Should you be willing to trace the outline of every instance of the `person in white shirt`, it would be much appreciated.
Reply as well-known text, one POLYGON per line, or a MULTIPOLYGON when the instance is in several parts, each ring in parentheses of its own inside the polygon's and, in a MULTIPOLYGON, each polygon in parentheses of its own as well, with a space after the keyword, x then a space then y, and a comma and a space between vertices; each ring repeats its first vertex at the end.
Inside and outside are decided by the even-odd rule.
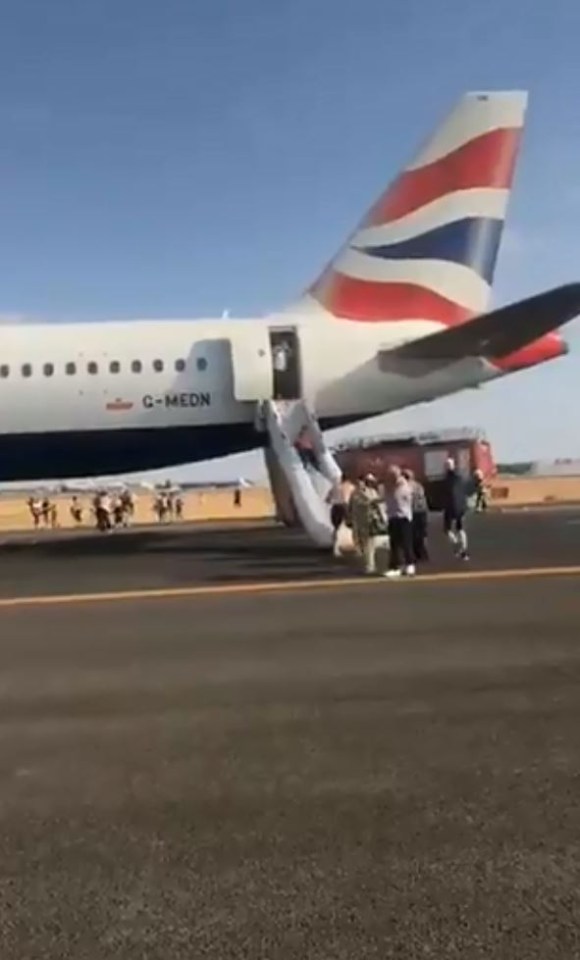
POLYGON ((289 349, 286 343, 282 342, 275 346, 273 352, 273 366, 275 371, 281 373, 286 372, 288 365, 289 353, 289 349))
POLYGON ((388 529, 390 548, 389 565, 384 575, 390 578, 398 577, 403 573, 408 576, 415 575, 415 570, 412 540, 412 487, 398 466, 393 466, 389 469, 385 491, 385 498, 388 521, 388 529))
POLYGON ((353 487, 348 481, 342 480, 332 486, 325 501, 330 505, 330 518, 333 529, 333 556, 338 558, 341 554, 340 545, 340 531, 346 519, 349 500, 352 493, 353 487))

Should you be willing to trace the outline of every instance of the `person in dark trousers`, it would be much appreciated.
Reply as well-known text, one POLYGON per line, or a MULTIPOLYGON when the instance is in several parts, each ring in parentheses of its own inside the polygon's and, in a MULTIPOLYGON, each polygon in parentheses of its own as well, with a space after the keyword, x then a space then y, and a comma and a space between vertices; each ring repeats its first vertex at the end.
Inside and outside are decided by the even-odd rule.
POLYGON ((464 521, 467 508, 467 486, 465 481, 458 471, 454 459, 448 458, 446 465, 446 471, 443 484, 443 518, 444 532, 453 546, 456 554, 461 560, 469 560, 467 534, 465 530, 464 521))
POLYGON ((48 527, 50 523, 51 515, 51 502, 48 497, 44 497, 42 501, 41 510, 41 515, 45 526, 48 527))
POLYGON ((388 521, 388 531, 390 551, 388 568, 384 575, 390 578, 399 577, 402 573, 412 577, 415 573, 412 538, 412 492, 411 487, 398 466, 392 466, 389 470, 387 481, 385 485, 385 497, 388 521))
POLYGON ((341 554, 339 542, 339 530, 345 522, 347 517, 347 511, 350 491, 343 479, 332 486, 327 496, 326 501, 330 508, 330 520, 333 530, 333 556, 338 558, 341 554))
POLYGON ((362 562, 365 575, 372 575, 376 573, 376 555, 379 539, 388 534, 384 509, 379 496, 377 479, 372 474, 368 474, 364 477, 359 478, 355 489, 350 497, 347 508, 347 519, 352 529, 355 548, 362 562))
POLYGON ((483 471, 479 468, 474 471, 473 478, 473 485, 475 497, 475 511, 480 512, 487 510, 487 492, 485 486, 483 471))
POLYGON ((74 495, 72 498, 70 509, 71 516, 76 526, 80 526, 82 522, 83 511, 78 496, 74 495))
POLYGON ((428 505, 424 487, 416 478, 411 469, 407 468, 401 472, 410 485, 412 500, 412 518, 411 525, 413 552, 416 563, 426 562, 429 558, 426 543, 428 528, 428 505))

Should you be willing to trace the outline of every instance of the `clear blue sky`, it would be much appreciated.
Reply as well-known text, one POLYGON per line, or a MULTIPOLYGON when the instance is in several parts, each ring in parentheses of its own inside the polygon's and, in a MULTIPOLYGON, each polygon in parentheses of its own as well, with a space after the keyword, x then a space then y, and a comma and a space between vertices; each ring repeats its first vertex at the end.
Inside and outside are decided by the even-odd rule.
MULTIPOLYGON (((518 87, 531 90, 528 124, 497 275, 495 300, 504 302, 580 276, 580 54, 580 4, 570 0, 533 4, 528 0, 398 0, 99 0, 5 0, 0 35, 0 313, 52 319, 202 315, 262 312, 287 302, 309 281, 430 128, 466 89, 518 87)), ((474 423, 485 425, 502 456, 580 455, 576 416, 580 362, 580 334, 572 330, 573 356, 475 393, 387 420, 393 426, 474 423)))

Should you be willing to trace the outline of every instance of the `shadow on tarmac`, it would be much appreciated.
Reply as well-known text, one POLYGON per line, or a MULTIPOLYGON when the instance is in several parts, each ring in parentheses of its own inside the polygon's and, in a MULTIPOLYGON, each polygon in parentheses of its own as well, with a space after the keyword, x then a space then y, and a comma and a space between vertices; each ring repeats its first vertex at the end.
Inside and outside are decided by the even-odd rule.
MULTIPOLYGON (((53 531, 7 537, 0 547, 0 596, 18 596, 22 594, 87 592, 249 582, 338 577, 357 573, 353 557, 336 561, 327 551, 314 547, 301 532, 274 525, 200 525, 185 524, 115 531, 107 535, 91 531, 53 531)), ((468 524, 471 559, 468 569, 489 570, 580 565, 579 509, 567 511, 552 510, 470 516, 468 524)), ((431 519, 429 540, 431 559, 424 569, 433 574, 459 568, 441 528, 441 518, 436 515, 431 519)))

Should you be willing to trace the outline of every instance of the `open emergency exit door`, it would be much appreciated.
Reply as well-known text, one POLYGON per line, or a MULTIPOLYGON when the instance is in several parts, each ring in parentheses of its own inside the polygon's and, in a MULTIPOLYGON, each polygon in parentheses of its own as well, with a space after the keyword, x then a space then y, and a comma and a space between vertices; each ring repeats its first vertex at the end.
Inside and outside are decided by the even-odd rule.
POLYGON ((235 399, 240 402, 257 402, 273 398, 273 367, 269 331, 265 323, 240 321, 235 325, 239 327, 232 335, 230 341, 233 377, 233 391, 235 399))
POLYGON ((269 332, 270 349, 273 372, 273 399, 285 401, 296 400, 302 398, 302 385, 301 366, 300 343, 297 330, 291 327, 282 327, 278 328, 271 328, 269 332))
POLYGON ((267 327, 263 322, 239 321, 239 327, 230 338, 233 374, 233 390, 235 399, 240 402, 256 402, 270 399, 286 401, 301 399, 302 393, 301 358, 299 337, 296 329, 291 327, 267 327))

